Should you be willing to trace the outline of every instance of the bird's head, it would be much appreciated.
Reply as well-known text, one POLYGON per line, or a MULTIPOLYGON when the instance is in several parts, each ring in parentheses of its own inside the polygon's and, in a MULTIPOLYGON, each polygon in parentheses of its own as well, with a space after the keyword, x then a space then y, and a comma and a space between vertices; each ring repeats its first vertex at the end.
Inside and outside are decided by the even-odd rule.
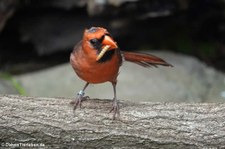
MULTIPOLYGON (((112 38, 107 30, 101 27, 92 27, 89 29, 85 29, 83 37, 83 42, 86 42, 84 43, 83 44, 88 47, 84 47, 84 49, 90 50, 95 50, 96 52, 96 61, 99 61, 108 51, 112 51, 118 48, 117 44, 112 38)), ((90 51, 86 51, 89 52, 91 52, 90 51)), ((91 51, 92 52, 94 51, 91 51)))

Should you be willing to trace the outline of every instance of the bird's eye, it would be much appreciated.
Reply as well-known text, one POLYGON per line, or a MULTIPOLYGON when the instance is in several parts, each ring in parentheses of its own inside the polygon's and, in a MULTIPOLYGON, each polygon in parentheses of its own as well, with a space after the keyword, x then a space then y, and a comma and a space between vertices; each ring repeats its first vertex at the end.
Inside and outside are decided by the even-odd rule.
POLYGON ((101 48, 101 43, 98 39, 94 38, 95 39, 92 39, 89 41, 90 43, 94 48, 95 49, 100 50, 101 48))
POLYGON ((96 46, 98 44, 98 40, 96 39, 91 39, 90 42, 93 46, 96 46))

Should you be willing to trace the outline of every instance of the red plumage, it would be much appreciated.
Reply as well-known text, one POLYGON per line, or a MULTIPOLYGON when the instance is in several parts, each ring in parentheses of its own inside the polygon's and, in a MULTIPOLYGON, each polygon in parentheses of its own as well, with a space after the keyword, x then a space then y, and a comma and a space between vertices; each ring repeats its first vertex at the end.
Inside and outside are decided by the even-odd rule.
POLYGON ((150 67, 152 66, 157 67, 157 65, 170 66, 172 67, 173 66, 162 59, 153 55, 149 54, 146 54, 134 52, 122 52, 123 55, 125 60, 131 62, 135 63, 144 67, 150 67))

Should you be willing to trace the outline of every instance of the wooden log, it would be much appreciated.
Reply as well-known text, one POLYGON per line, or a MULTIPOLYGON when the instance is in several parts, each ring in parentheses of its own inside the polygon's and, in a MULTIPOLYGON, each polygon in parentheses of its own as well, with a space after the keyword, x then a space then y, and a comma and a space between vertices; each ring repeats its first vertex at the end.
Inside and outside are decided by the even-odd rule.
POLYGON ((73 112, 72 107, 69 102, 73 99, 63 98, 28 97, 11 95, 0 95, 0 147, 18 147, 22 148, 26 147, 53 148, 142 148, 225 148, 225 103, 152 103, 148 102, 140 103, 133 103, 125 101, 120 102, 120 116, 117 120, 112 120, 112 113, 108 113, 112 104, 111 100, 106 100, 92 99, 84 101, 81 108, 73 112))

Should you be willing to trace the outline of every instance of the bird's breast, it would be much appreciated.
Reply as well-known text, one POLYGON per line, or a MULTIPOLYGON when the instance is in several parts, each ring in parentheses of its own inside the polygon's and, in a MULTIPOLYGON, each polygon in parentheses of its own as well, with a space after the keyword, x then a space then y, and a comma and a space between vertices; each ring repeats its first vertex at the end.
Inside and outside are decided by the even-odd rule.
POLYGON ((101 62, 96 61, 96 59, 94 58, 89 57, 86 55, 84 55, 76 53, 77 54, 72 53, 70 59, 71 64, 75 71, 78 76, 85 81, 91 83, 103 83, 108 81, 112 82, 116 81, 118 74, 121 61, 121 58, 117 55, 116 54, 112 56, 112 57, 109 61, 101 62))

